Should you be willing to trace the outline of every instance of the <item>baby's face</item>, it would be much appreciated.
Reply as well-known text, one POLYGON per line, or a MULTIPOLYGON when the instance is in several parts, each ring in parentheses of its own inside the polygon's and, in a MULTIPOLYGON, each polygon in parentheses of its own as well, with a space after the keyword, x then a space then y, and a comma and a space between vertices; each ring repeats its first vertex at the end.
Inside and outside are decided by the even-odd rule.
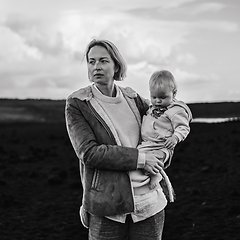
POLYGON ((151 87, 150 90, 150 94, 151 102, 154 107, 167 107, 172 103, 174 95, 173 94, 172 90, 168 89, 164 89, 164 92, 161 88, 157 88, 151 87))

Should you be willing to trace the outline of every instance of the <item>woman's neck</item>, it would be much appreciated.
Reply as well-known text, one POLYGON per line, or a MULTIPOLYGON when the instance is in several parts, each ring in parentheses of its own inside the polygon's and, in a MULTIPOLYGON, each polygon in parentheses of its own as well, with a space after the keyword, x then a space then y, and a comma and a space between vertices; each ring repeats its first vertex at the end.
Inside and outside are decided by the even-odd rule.
POLYGON ((114 83, 113 83, 110 85, 105 85, 94 83, 95 85, 102 94, 110 97, 115 97, 116 95, 116 91, 114 83))

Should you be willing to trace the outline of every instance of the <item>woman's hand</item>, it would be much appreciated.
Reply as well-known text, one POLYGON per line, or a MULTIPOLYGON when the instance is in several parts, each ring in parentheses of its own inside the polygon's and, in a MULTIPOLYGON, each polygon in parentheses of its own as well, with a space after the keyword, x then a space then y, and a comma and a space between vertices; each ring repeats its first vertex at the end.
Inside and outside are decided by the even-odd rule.
POLYGON ((154 151, 152 151, 147 153, 146 154, 146 159, 145 163, 144 170, 153 175, 155 175, 164 167, 164 163, 165 153, 161 151, 162 155, 161 157, 158 150, 156 155, 155 153, 154 155, 154 151))

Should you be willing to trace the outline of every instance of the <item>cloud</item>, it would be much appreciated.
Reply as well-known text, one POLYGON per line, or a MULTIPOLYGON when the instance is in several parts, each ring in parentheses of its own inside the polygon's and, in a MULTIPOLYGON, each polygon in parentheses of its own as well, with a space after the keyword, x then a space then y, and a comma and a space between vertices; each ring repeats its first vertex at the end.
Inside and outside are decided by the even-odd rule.
POLYGON ((200 14, 208 12, 218 12, 226 7, 226 5, 218 2, 219 3, 215 2, 207 2, 203 3, 200 3, 192 9, 189 13, 193 15, 198 14, 200 14))
POLYGON ((0 91, 1 97, 11 97, 13 98, 17 96, 19 98, 65 98, 72 92, 81 87, 86 86, 89 82, 87 76, 86 69, 82 68, 78 65, 71 66, 67 74, 65 67, 60 65, 53 67, 52 65, 52 70, 49 72, 43 68, 42 71, 37 70, 32 74, 29 73, 25 74, 17 74, 17 72, 13 75, 12 73, 0 74, 1 81, 0 85, 1 87, 0 91), (62 68, 65 71, 61 71, 62 68))
POLYGON ((193 83, 200 82, 198 83, 208 82, 219 81, 220 79, 221 78, 217 75, 213 73, 204 75, 196 74, 198 73, 193 73, 176 68, 174 71, 174 77, 178 80, 176 81, 182 82, 193 83))
MULTIPOLYGON (((184 42, 188 33, 185 23, 166 21, 162 21, 150 20, 147 22, 143 19, 132 16, 123 12, 113 12, 103 15, 99 13, 94 14, 94 18, 90 15, 81 11, 65 11, 56 19, 49 24, 48 18, 42 20, 31 18, 26 18, 20 15, 11 15, 5 22, 5 26, 11 29, 15 34, 19 36, 27 47, 34 49, 38 53, 38 57, 43 59, 48 55, 55 57, 62 55, 79 58, 83 52, 88 42, 93 38, 106 38, 113 41, 120 49, 122 46, 123 53, 130 62, 138 61, 145 57, 150 62, 162 63, 166 57, 170 55, 173 47, 184 42)), ((156 1, 152 1, 148 4, 152 5, 156 4, 156 1)), ((176 4, 175 0, 170 2, 176 4)), ((142 4, 146 1, 144 1, 137 4, 142 4)), ((181 1, 182 4, 187 1, 181 1)))
POLYGON ((225 90, 223 93, 219 94, 219 98, 221 99, 221 98, 224 94, 228 95, 226 96, 233 101, 239 101, 240 91, 240 90, 236 89, 229 89, 226 94, 225 90))
POLYGON ((5 20, 4 25, 5 27, 10 29, 14 33, 20 37, 24 42, 24 44, 30 48, 34 48, 35 49, 44 56, 45 55, 53 55, 68 54, 68 49, 63 40, 63 37, 61 32, 54 28, 54 21, 49 24, 46 20, 42 20, 35 18, 24 17, 24 16, 18 14, 16 15, 11 15, 5 20))
POLYGON ((204 92, 207 88, 208 84, 220 82, 220 75, 225 72, 223 65, 227 66, 225 53, 221 51, 223 45, 233 62, 239 62, 236 56, 237 44, 229 44, 229 39, 236 36, 239 32, 239 27, 237 11, 237 5, 233 15, 229 3, 221 1, 173 0, 166 1, 162 0, 122 0, 120 4, 113 0, 92 1, 84 0, 59 1, 47 0, 40 1, 22 0, 21 3, 15 0, 6 1, 5 6, 0 9, 1 16, 0 33, 0 79, 0 94, 7 96, 17 96, 21 97, 28 96, 49 96, 53 97, 66 96, 77 88, 82 87, 88 84, 86 65, 82 63, 85 48, 92 38, 106 38, 116 44, 128 65, 128 76, 125 83, 135 88, 148 98, 148 80, 152 72, 161 69, 167 69, 172 71, 181 86, 191 85, 193 92, 190 98, 201 97, 200 86, 202 84, 204 92), (226 47, 230 45, 234 46, 234 50, 226 47), (215 58, 221 54, 221 61, 215 58), (219 71, 219 67, 224 70, 219 71))
POLYGON ((227 32, 231 33, 238 32, 239 30, 239 25, 237 22, 222 20, 200 20, 202 21, 197 21, 192 23, 191 26, 192 30, 197 30, 201 29, 210 30, 216 30, 222 32, 227 32))
POLYGON ((4 76, 6 75, 2 73, 0 73, 0 90, 1 88, 0 92, 4 91, 4 89, 9 89, 9 90, 14 88, 15 87, 15 83, 14 82, 9 80, 8 76, 4 76))
POLYGON ((171 53, 174 47, 178 45, 186 42, 186 37, 188 33, 187 29, 185 28, 186 24, 177 23, 173 22, 163 21, 150 20, 146 22, 144 19, 135 19, 129 16, 123 21, 122 19, 117 20, 115 19, 109 27, 102 31, 100 37, 110 39, 118 46, 122 53, 127 59, 131 63, 146 60, 152 63, 160 64, 166 61, 166 59, 171 53), (119 26, 117 30, 113 26, 119 26))
MULTIPOLYGON (((46 19, 42 21, 35 18, 26 18, 21 15, 10 15, 0 26, 0 58, 1 62, 0 69, 1 87, 0 91, 2 96, 12 97, 17 96, 23 98, 26 96, 37 97, 46 94, 47 89, 51 89, 55 95, 65 87, 66 97, 70 88, 78 86, 80 69, 79 57, 81 52, 72 50, 64 41, 64 36, 56 27, 52 21, 51 24, 46 25, 46 19)), ((87 74, 81 73, 82 77, 87 74)))
MULTIPOLYGON (((136 61, 142 61, 142 58, 148 58, 147 60, 161 63, 165 58, 171 54, 173 48, 177 45, 187 42, 187 38, 190 28, 187 22, 175 21, 169 21, 158 19, 146 19, 141 16, 132 15, 129 11, 121 11, 121 6, 126 6, 126 8, 131 9, 131 3, 135 8, 139 6, 149 7, 159 5, 167 7, 180 5, 190 1, 170 1, 166 3, 168 1, 138 1, 128 2, 128 4, 119 6, 118 12, 114 11, 103 11, 103 15, 100 9, 98 12, 94 12, 94 16, 83 10, 63 12, 61 18, 59 25, 60 33, 61 31, 65 43, 67 42, 71 49, 75 51, 81 47, 86 45, 93 38, 105 38, 115 43, 130 63, 136 61)), ((112 6, 110 3, 108 9, 112 6)))
POLYGON ((134 0, 136 1, 123 0, 122 2, 121 0, 121 5, 119 5, 120 9, 130 10, 147 9, 153 9, 157 7, 159 7, 163 9, 166 9, 177 8, 188 3, 194 2, 197 0, 167 0, 169 1, 163 0, 147 0, 149 1, 143 0, 134 0))
POLYGON ((71 11, 77 9, 81 9, 84 11, 91 9, 92 14, 97 10, 99 10, 104 13, 109 12, 121 11, 129 9, 140 8, 149 8, 154 7, 161 6, 166 9, 171 8, 176 8, 187 3, 193 2, 197 0, 148 0, 149 1, 143 0, 122 0, 120 5, 118 0, 101 0, 101 2, 98 0, 80 0, 82 1, 76 0, 67 1, 65 0, 58 0, 56 4, 56 0, 45 0, 39 1, 25 0, 21 0, 21 4, 20 2, 19 5, 17 0, 1 0, 1 7, 2 11, 7 12, 11 11, 14 12, 21 12, 30 14, 34 11, 38 10, 38 14, 43 14, 47 15, 54 14, 60 12, 64 10, 71 11))
POLYGON ((179 63, 187 64, 188 65, 192 65, 196 63, 197 61, 195 57, 190 53, 180 53, 182 54, 178 54, 176 57, 176 61, 179 63))
POLYGON ((4 63, 8 63, 22 61, 25 59, 38 59, 41 57, 41 53, 35 48, 26 44, 24 38, 23 38, 16 33, 14 32, 10 29, 0 25, 0 36, 1 34, 0 43, 0 58, 4 63))
MULTIPOLYGON (((20 40, 26 49, 34 49, 38 54, 38 58, 28 58, 22 59, 22 63, 17 66, 9 68, 5 74, 18 88, 18 96, 22 96, 26 91, 19 92, 25 88, 30 90, 28 94, 38 96, 42 92, 49 93, 51 88, 53 95, 57 96, 64 91, 66 92, 79 86, 84 86, 83 83, 88 84, 88 80, 86 76, 86 70, 78 65, 80 59, 87 44, 93 35, 98 38, 105 38, 110 40, 116 44, 128 64, 128 74, 129 84, 136 85, 141 89, 143 95, 148 96, 148 80, 152 73, 157 70, 162 69, 169 64, 172 51, 176 46, 186 43, 186 37, 189 33, 188 26, 185 22, 161 21, 151 19, 147 22, 143 19, 135 18, 130 15, 123 13, 105 15, 100 21, 95 20, 91 21, 92 16, 87 16, 78 11, 75 11, 62 14, 47 26, 46 20, 41 21, 37 19, 32 21, 28 18, 22 18, 18 15, 12 17, 5 21, 5 28, 20 40)), ((178 62, 193 62, 194 58, 189 54, 183 54, 178 56, 178 62)), ((195 79, 195 76, 181 72, 180 76, 183 79, 195 79)), ((99 19, 97 14, 95 19, 99 19)))

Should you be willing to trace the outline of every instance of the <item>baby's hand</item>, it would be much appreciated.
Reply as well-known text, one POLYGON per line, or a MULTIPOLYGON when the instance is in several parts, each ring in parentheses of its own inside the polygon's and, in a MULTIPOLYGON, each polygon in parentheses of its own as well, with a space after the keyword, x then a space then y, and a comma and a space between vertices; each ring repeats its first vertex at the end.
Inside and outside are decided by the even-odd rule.
POLYGON ((173 136, 172 136, 168 138, 167 138, 165 142, 165 147, 169 149, 173 150, 176 145, 178 142, 178 141, 177 137, 173 136))

